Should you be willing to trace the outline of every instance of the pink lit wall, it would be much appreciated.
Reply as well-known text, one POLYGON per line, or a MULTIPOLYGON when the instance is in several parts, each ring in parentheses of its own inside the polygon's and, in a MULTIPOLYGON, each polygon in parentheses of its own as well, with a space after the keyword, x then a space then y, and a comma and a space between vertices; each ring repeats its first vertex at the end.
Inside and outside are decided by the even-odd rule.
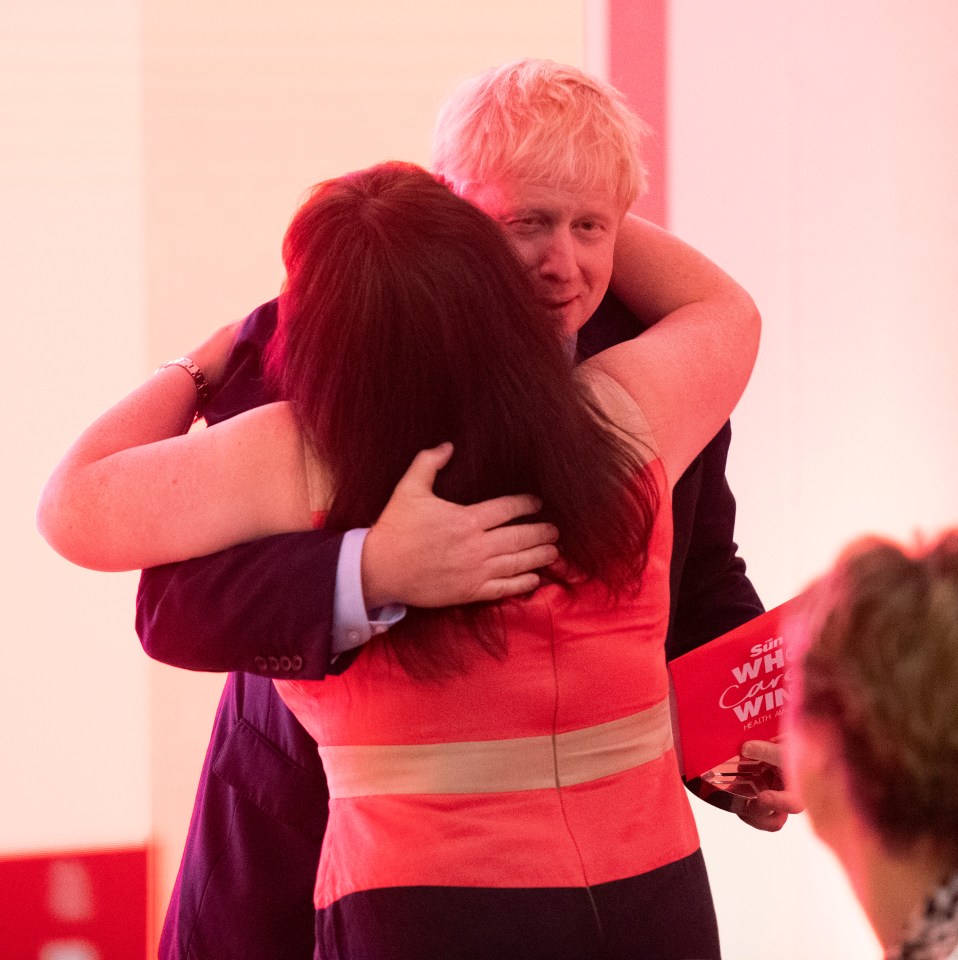
MULTIPOLYGON (((954 423, 958 408, 958 8, 951 0, 877 0, 865 5, 812 0, 793 5, 741 0, 719 4, 674 0, 668 6, 668 203, 670 228, 712 256, 750 289, 764 316, 763 342, 755 375, 735 417, 730 476, 739 501, 738 535, 754 580, 767 604, 783 602, 826 565, 845 541, 866 530, 898 536, 958 524, 958 448, 954 423)), ((838 871, 801 822, 772 838, 734 829, 723 817, 699 817, 729 957, 863 958, 879 956, 838 871)))
POLYGON ((91 847, 143 840, 150 833, 150 713, 147 664, 131 632, 134 576, 97 574, 71 567, 50 550, 35 531, 33 515, 41 483, 77 432, 116 397, 132 387, 147 371, 142 166, 142 83, 139 47, 139 10, 133 0, 112 0, 91 4, 39 0, 29 4, 5 4, 0 19, 0 258, 4 363, 0 386, 3 404, 0 581, 3 614, 0 636, 4 674, 0 708, 0 853, 76 846, 91 847))
MULTIPOLYGON (((156 842, 159 915, 172 883, 221 678, 175 671, 147 662, 132 630, 135 576, 82 572, 56 557, 34 532, 32 514, 41 483, 69 441, 96 413, 158 365, 277 292, 279 239, 300 194, 315 180, 390 156, 425 161, 435 110, 454 81, 492 63, 527 54, 592 65, 615 76, 662 77, 648 110, 663 108, 652 173, 663 194, 645 211, 715 258, 750 289, 765 316, 766 330, 755 380, 736 415, 731 476, 740 504, 739 534, 753 577, 769 605, 789 597, 852 535, 866 528, 900 534, 955 522, 958 463, 951 422, 958 408, 958 209, 954 173, 958 168, 958 11, 949 0, 876 0, 867 7, 816 0, 787 5, 751 0, 626 3, 621 0, 505 0, 234 3, 173 0, 36 1, 6 8, 0 18, 0 246, 5 314, 3 549, 2 563, 4 695, 0 698, 0 853, 156 842), (668 47, 635 60, 630 44, 650 39, 625 17, 631 8, 668 47)), ((730 959, 873 957, 877 953, 837 870, 800 821, 772 838, 696 805, 730 959)))

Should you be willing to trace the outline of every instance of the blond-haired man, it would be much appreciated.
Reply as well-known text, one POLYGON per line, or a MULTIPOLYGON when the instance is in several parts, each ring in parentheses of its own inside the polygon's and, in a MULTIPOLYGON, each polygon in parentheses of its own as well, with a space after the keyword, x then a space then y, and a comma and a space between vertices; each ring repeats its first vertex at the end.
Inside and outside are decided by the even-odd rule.
MULTIPOLYGON (((535 508, 524 498, 463 508, 433 498, 429 481, 443 461, 427 452, 414 465, 372 530, 288 535, 144 574, 138 601, 138 628, 146 651, 155 658, 192 669, 232 671, 219 709, 174 896, 164 930, 161 957, 309 958, 313 948, 312 886, 322 837, 325 785, 315 746, 275 694, 271 678, 315 679, 347 669, 354 650, 402 613, 402 604, 437 606, 529 590, 538 580, 534 571, 553 555, 555 532, 540 525, 502 526, 535 508)), ((498 221, 533 277, 537 293, 568 335, 570 351, 585 356, 677 311, 755 310, 749 296, 709 260, 649 223, 629 231, 629 248, 616 250, 620 224, 646 177, 637 151, 642 128, 617 91, 573 68, 531 59, 488 71, 460 87, 439 116, 433 169, 457 191, 498 221), (628 289, 632 313, 607 293, 611 283, 628 289)), ((729 434, 727 425, 676 487, 671 654, 693 647, 762 611, 733 543, 734 504, 724 476, 729 434)), ((215 349, 210 355, 214 396, 207 419, 222 419, 267 400, 259 377, 262 351, 275 325, 275 302, 259 308, 246 320, 227 362, 215 349)), ((681 867, 694 873, 700 912, 712 909, 701 857, 681 867)), ((780 826, 788 810, 772 807, 752 810, 753 821, 767 829, 780 826)), ((719 956, 713 916, 702 940, 709 947, 697 956, 719 956)))

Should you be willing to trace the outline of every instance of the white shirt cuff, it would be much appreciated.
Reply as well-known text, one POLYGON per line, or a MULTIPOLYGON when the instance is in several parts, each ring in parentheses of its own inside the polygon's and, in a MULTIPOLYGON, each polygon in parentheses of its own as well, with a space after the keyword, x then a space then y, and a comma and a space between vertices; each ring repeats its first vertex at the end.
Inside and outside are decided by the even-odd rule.
POLYGON ((361 567, 362 550, 369 528, 359 528, 345 532, 338 560, 334 598, 332 637, 332 652, 335 656, 367 642, 372 636, 383 633, 405 616, 406 608, 400 604, 392 604, 367 612, 362 590, 361 567))

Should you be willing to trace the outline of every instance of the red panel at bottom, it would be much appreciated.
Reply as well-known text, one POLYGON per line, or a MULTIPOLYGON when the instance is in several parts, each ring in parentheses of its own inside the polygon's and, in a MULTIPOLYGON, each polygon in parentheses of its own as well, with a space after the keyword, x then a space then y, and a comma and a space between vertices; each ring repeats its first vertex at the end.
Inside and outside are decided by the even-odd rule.
POLYGON ((0 955, 6 960, 139 960, 147 955, 147 885, 148 853, 146 847, 97 851, 49 853, 0 859, 0 955))

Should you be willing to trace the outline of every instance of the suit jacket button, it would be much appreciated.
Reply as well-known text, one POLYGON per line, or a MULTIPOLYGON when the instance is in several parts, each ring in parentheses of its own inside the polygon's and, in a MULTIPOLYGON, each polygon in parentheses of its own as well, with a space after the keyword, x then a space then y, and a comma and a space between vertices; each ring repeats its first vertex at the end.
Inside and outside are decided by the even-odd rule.
POLYGON ((285 655, 280 657, 280 667, 284 672, 289 672, 291 668, 291 661, 289 657, 285 655))
POLYGON ((301 670, 303 666, 303 661, 302 657, 298 655, 293 655, 291 662, 291 668, 295 673, 301 670))
POLYGON ((254 665, 258 671, 265 672, 267 668, 267 662, 265 658, 261 656, 254 657, 254 665))
POLYGON ((274 656, 268 657, 268 663, 270 671, 275 671, 279 670, 279 660, 274 656))

